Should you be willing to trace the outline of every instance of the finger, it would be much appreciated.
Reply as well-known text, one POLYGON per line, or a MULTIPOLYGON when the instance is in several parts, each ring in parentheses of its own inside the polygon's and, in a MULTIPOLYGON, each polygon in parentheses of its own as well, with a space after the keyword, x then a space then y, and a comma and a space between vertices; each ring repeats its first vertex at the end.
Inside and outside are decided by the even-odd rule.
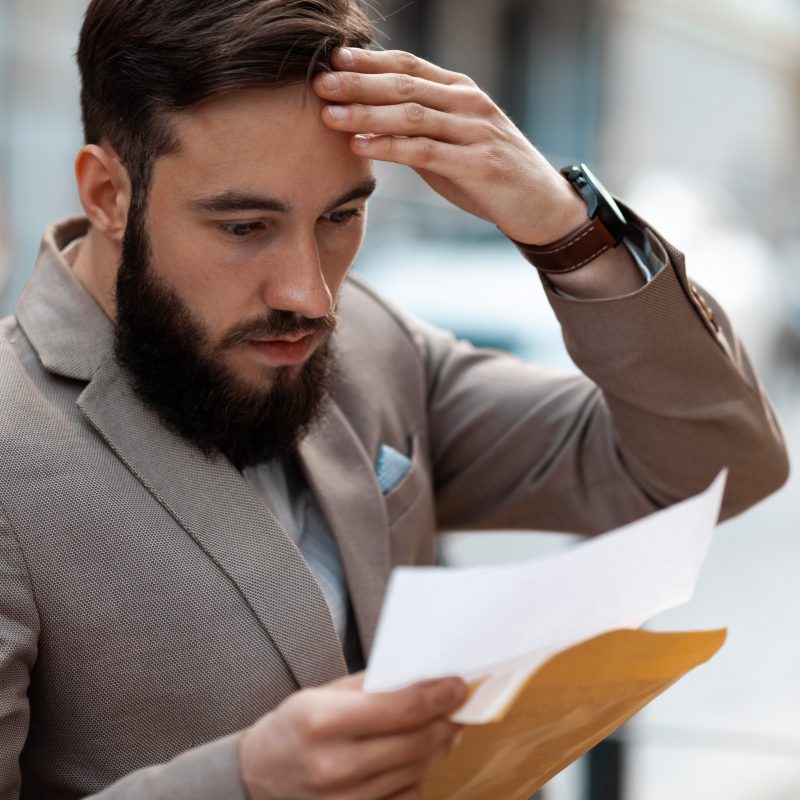
POLYGON ((435 763, 446 757, 452 749, 451 744, 446 744, 431 752, 426 760, 395 770, 389 771, 361 784, 352 795, 352 800, 372 800, 376 798, 383 800, 406 800, 406 798, 421 798, 421 789, 427 770, 435 763))
POLYGON ((384 799, 386 800, 422 800, 422 790, 420 785, 396 794, 389 798, 384 799))
POLYGON ((380 800, 404 794, 418 789, 423 779, 425 771, 425 763, 420 763, 388 772, 365 781, 355 788, 332 796, 337 800, 380 800))
POLYGON ((366 671, 363 670, 355 673, 349 674, 330 683, 329 686, 333 687, 357 690, 362 690, 366 675, 366 671))
POLYGON ((405 51, 393 50, 369 50, 357 48, 339 48, 332 56, 331 62, 334 69, 370 73, 401 73, 444 84, 471 83, 470 79, 461 74, 449 71, 405 51))
POLYGON ((408 102, 414 102, 439 111, 457 111, 484 116, 497 109, 489 97, 476 86, 460 84, 446 85, 400 73, 364 74, 343 71, 321 73, 315 77, 312 85, 317 95, 323 99, 340 103, 360 103, 368 105, 389 105, 408 102))
POLYGON ((362 740, 355 748, 350 743, 350 774, 362 780, 393 770, 429 760, 432 754, 444 749, 449 752, 460 734, 461 726, 446 720, 438 720, 417 731, 362 740))
POLYGON ((338 737, 366 738, 412 732, 448 715, 458 707, 466 695, 466 686, 459 678, 446 678, 409 687, 398 691, 378 693, 355 693, 340 704, 336 714, 335 732, 338 737))
MULTIPOLYGON (((388 135, 357 135, 353 137, 352 147, 354 152, 366 158, 402 164, 417 169, 427 170, 447 178, 456 179, 463 177, 466 161, 463 146, 434 140, 428 137, 404 137, 388 135)), ((468 163, 474 164, 476 159, 470 159, 468 163)))
POLYGON ((430 724, 417 734, 404 734, 357 741, 347 740, 317 748, 313 754, 309 754, 304 770, 305 779, 310 787, 319 792, 338 792, 344 795, 383 775, 409 769, 415 766, 421 772, 435 754, 451 752, 462 727, 444 720, 430 724))
POLYGON ((323 113, 323 121, 327 126, 336 130, 356 133, 385 134, 409 137, 424 136, 443 142, 458 144, 473 144, 488 139, 491 133, 490 123, 477 119, 467 118, 430 109, 415 102, 391 106, 339 105, 326 107, 323 113))

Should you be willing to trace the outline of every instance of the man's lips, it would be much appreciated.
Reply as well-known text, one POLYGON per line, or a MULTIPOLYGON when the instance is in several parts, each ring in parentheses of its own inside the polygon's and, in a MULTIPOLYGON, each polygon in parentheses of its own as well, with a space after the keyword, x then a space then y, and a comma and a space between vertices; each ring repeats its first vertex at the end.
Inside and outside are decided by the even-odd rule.
POLYGON ((270 339, 248 339, 247 344, 259 353, 272 366, 285 366, 302 363, 308 357, 320 338, 320 332, 298 333, 270 339))

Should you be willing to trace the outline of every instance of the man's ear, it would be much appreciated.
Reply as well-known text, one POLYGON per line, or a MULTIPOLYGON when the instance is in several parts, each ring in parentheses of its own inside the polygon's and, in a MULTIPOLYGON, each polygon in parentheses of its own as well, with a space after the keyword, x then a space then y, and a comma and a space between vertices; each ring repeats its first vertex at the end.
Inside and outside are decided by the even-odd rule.
POLYGON ((84 211, 94 229, 117 243, 121 242, 124 235, 131 195, 130 181, 127 171, 118 157, 110 148, 92 144, 83 146, 76 158, 75 170, 79 195, 84 211))

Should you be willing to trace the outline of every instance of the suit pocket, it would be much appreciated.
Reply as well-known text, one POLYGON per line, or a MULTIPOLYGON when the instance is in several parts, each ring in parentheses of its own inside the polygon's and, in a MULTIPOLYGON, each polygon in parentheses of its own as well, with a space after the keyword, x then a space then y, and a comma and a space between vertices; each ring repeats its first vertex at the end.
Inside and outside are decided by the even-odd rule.
POLYGON ((410 466, 398 483, 384 496, 387 512, 387 518, 390 526, 402 515, 424 488, 427 481, 420 464, 419 441, 419 434, 414 434, 409 439, 406 455, 410 458, 410 466))
POLYGON ((411 459, 411 466, 397 485, 384 497, 387 513, 393 564, 432 564, 435 552, 435 517, 433 493, 429 467, 424 457, 423 446, 419 434, 413 434, 407 453, 411 459))

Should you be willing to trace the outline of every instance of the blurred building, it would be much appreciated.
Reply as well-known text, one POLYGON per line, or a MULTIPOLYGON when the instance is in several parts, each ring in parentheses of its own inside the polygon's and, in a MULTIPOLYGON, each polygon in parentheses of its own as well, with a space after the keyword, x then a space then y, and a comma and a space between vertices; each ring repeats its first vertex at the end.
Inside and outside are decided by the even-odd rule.
POLYGON ((3 188, 0 184, 0 296, 1 298, 9 279, 11 255, 11 237, 8 218, 3 193, 3 188))
POLYGON ((385 12, 383 47, 410 49, 451 69, 469 74, 496 99, 545 154, 557 165, 578 160, 588 161, 616 193, 623 193, 635 177, 652 172, 673 171, 721 186, 744 221, 772 241, 800 235, 800 221, 795 202, 800 183, 800 3, 795 0, 705 0, 702 4, 689 0, 499 0, 386 0, 378 6, 385 12))
MULTIPOLYGON (((666 171, 719 189, 735 222, 751 228, 774 243, 800 239, 800 216, 794 212, 800 181, 800 47, 800 2, 796 0, 706 0, 702 3, 684 0, 459 0, 373 0, 368 5, 382 32, 381 45, 410 49, 449 68, 468 73, 494 97, 555 164, 586 160, 613 191, 624 196, 637 177, 666 171)), ((15 245, 14 270, 2 309, 8 311, 31 269, 42 227, 54 218, 78 210, 70 164, 81 141, 77 99, 78 81, 73 55, 85 0, 4 0, 0 5, 0 185, 5 186, 15 245)), ((374 208, 374 228, 400 223, 404 232, 461 233, 473 223, 463 215, 435 211, 438 200, 420 190, 420 182, 397 172, 374 208)), ((658 222, 668 235, 669 219, 658 222)))
POLYGON ((80 211, 71 168, 81 142, 77 70, 73 56, 85 0, 0 0, 0 184, 4 189, 13 246, 10 277, 6 291, 0 298, 0 314, 10 311, 33 266, 43 229, 50 221, 80 211))

